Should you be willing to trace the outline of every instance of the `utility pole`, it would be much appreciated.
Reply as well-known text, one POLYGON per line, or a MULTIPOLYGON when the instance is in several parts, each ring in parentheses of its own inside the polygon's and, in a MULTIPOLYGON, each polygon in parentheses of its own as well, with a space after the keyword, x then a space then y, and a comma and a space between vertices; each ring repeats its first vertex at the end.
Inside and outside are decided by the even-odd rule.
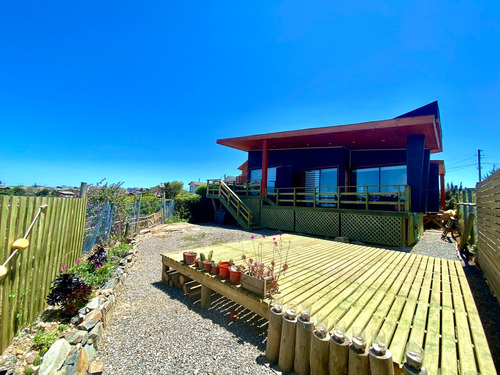
POLYGON ((481 182, 482 171, 481 164, 481 151, 482 150, 478 149, 478 164, 479 178, 478 182, 481 182))

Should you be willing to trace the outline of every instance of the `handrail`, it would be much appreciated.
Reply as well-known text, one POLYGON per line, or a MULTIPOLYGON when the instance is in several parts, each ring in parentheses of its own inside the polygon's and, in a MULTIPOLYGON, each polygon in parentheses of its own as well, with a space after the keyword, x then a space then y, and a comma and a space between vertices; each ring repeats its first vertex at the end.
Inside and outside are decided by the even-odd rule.
POLYGON ((217 196, 219 199, 233 215, 239 223, 245 226, 249 229, 251 228, 252 213, 251 212, 242 201, 238 195, 222 180, 207 180, 207 197, 212 197, 217 196))
POLYGON ((266 190, 266 196, 274 201, 277 206, 282 205, 288 205, 292 204, 295 208, 296 204, 309 205, 313 207, 338 207, 341 205, 359 205, 363 204, 365 209, 369 210, 370 206, 385 205, 395 205, 398 212, 404 211, 409 213, 411 200, 410 193, 410 187, 407 185, 375 185, 371 186, 348 186, 308 187, 272 188, 266 190), (378 191, 370 191, 375 189, 378 191))

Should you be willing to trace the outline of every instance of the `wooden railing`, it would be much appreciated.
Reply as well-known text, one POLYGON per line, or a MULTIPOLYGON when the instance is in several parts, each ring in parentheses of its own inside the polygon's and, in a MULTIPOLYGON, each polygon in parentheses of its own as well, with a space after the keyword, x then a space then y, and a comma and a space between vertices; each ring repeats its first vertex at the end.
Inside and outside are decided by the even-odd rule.
POLYGON ((235 218, 239 224, 248 229, 251 229, 252 220, 252 216, 251 212, 245 204, 241 200, 237 194, 222 180, 207 180, 207 197, 212 198, 218 198, 235 218))
POLYGON ((376 185, 378 186, 316 187, 274 188, 266 189, 266 196, 277 206, 293 206, 343 208, 360 209, 368 210, 377 208, 389 211, 410 212, 410 187, 407 185, 376 185))

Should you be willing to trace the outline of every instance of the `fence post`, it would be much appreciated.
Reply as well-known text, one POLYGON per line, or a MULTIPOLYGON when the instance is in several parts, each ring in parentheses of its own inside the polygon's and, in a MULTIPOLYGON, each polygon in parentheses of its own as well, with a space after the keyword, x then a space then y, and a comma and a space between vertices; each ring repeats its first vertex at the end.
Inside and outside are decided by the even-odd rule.
POLYGON ((165 224, 166 220, 166 204, 165 199, 165 195, 164 191, 162 195, 161 208, 162 220, 162 224, 165 224))
POLYGON ((86 198, 87 187, 87 183, 85 182, 81 182, 80 190, 79 194, 79 198, 86 198))
POLYGON ((138 206, 137 209, 136 217, 135 232, 137 235, 139 228, 139 222, 140 212, 142 196, 142 192, 140 196, 139 195, 139 200, 137 206, 138 206))

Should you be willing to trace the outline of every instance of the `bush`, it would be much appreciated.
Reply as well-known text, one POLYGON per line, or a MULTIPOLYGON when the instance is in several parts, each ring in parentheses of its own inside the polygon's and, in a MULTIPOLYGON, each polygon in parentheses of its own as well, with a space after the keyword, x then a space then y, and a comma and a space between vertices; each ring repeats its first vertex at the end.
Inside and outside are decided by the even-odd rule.
POLYGON ((58 275, 52 282, 53 285, 47 298, 47 304, 54 306, 58 305, 62 307, 63 311, 66 315, 71 316, 75 314, 81 308, 87 303, 92 292, 91 287, 77 277, 75 274, 71 273, 65 274, 66 273, 58 275))
POLYGON ((36 334, 33 340, 33 347, 38 350, 40 351, 40 356, 43 356, 54 342, 57 341, 58 337, 57 331, 48 332, 46 333, 43 329, 42 331, 36 334))
POLYGON ((127 253, 134 247, 125 243, 121 243, 121 244, 110 249, 109 248, 108 254, 109 252, 110 257, 115 256, 121 259, 122 258, 126 257, 127 253))
POLYGON ((175 199, 174 215, 178 216, 182 220, 186 220, 192 223, 198 223, 212 221, 213 219, 213 208, 211 202, 206 196, 206 185, 200 185, 196 190, 196 194, 191 194, 187 192, 181 192, 175 199))
POLYGON ((99 263, 95 268, 92 263, 88 263, 80 262, 73 270, 73 271, 77 277, 81 279, 84 283, 94 288, 100 288, 111 276, 112 266, 109 262, 105 263, 99 263))

